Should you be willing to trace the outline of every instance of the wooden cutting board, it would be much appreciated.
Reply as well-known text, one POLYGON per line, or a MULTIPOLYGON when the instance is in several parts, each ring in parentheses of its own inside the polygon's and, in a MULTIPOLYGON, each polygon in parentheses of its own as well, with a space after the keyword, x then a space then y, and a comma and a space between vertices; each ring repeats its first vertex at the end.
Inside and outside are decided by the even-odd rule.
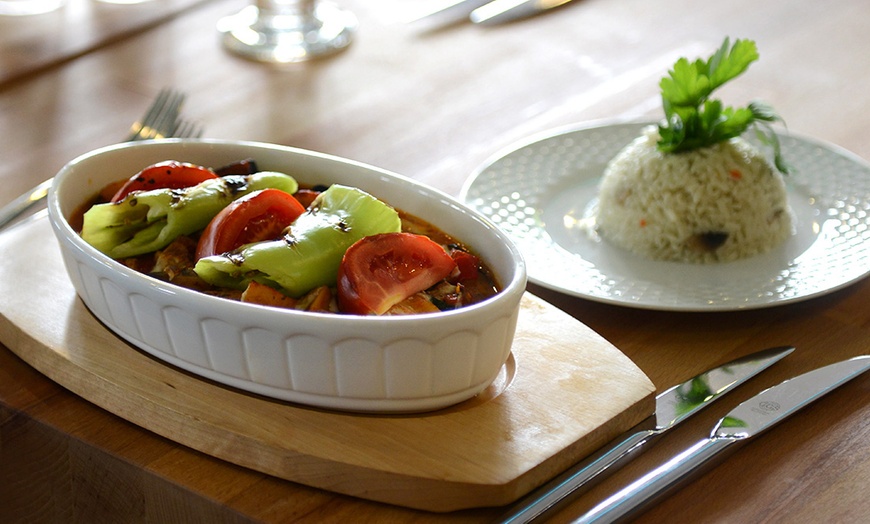
POLYGON ((235 464, 303 484, 363 498, 431 511, 449 511, 466 508, 503 505, 513 501, 654 413, 654 385, 624 354, 583 324, 531 294, 524 296, 512 356, 493 385, 477 397, 448 409, 420 415, 360 415, 307 408, 246 393, 223 386, 165 364, 121 340, 99 323, 79 300, 68 278, 48 221, 43 215, 0 233, 0 341, 36 369, 69 390, 116 415, 174 441, 235 464))

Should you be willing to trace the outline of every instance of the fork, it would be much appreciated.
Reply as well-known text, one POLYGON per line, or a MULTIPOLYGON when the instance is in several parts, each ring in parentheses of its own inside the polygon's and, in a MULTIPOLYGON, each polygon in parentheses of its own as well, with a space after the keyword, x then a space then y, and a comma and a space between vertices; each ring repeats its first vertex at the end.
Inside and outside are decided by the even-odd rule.
POLYGON ((164 89, 159 92, 157 97, 140 120, 133 123, 126 141, 132 141, 163 138, 173 135, 180 124, 179 113, 185 97, 183 93, 169 89, 164 89))
MULTIPOLYGON (((180 109, 185 97, 183 93, 170 89, 162 89, 141 119, 133 123, 125 140, 129 142, 153 139, 174 138, 195 138, 202 135, 202 128, 197 124, 186 121, 180 118, 180 109)), ((0 230, 45 199, 53 180, 51 177, 4 206, 0 210, 0 230)))

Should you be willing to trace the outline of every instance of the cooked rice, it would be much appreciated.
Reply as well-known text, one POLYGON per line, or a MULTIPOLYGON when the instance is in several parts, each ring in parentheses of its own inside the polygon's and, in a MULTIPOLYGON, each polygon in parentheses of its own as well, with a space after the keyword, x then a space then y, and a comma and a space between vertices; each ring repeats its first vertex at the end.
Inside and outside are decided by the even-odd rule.
POLYGON ((638 138, 621 151, 609 164, 600 185, 595 224, 602 237, 633 252, 655 259, 702 263, 731 261, 763 253, 781 244, 792 232, 792 215, 789 209, 783 178, 755 148, 742 139, 734 139, 695 151, 665 154, 656 149, 658 134, 655 126, 651 126, 638 138))

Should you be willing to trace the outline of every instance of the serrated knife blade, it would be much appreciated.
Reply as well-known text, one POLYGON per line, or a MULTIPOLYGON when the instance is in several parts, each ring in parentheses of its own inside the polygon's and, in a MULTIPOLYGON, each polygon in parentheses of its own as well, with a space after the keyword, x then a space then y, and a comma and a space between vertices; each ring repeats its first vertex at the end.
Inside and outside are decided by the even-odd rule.
POLYGON ((655 428, 631 432, 616 440, 613 446, 607 447, 571 468, 527 495, 510 507, 496 522, 512 524, 527 523, 544 516, 574 497, 579 495, 649 447, 652 443, 666 432, 749 379, 755 376, 794 351, 794 347, 784 346, 763 350, 737 359, 707 371, 660 393, 656 398, 655 428))
POLYGON ((619 522, 633 515, 639 510, 677 488, 690 478, 690 474, 699 472, 702 466, 710 466, 720 453, 736 444, 758 435, 819 398, 870 369, 870 354, 835 363, 803 374, 765 390, 739 405, 718 422, 709 438, 702 440, 607 499, 574 522, 576 524, 588 524, 598 522, 619 522))

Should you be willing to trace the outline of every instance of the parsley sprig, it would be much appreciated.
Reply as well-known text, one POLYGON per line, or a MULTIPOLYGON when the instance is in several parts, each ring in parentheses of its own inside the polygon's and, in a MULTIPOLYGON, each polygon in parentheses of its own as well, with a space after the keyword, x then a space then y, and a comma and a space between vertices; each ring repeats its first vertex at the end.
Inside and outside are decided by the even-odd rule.
POLYGON ((742 135, 750 127, 754 128, 760 141, 774 150, 774 164, 780 172, 787 173, 788 167, 782 157, 778 137, 769 124, 782 120, 769 105, 757 101, 751 102, 748 106, 735 108, 726 106, 719 100, 709 98, 716 89, 743 73, 759 56, 755 42, 751 40, 736 39, 732 47, 727 37, 720 48, 707 60, 698 59, 692 62, 685 58, 680 58, 660 83, 665 119, 659 126, 660 139, 657 145, 660 150, 667 153, 688 151, 705 147, 742 135))

